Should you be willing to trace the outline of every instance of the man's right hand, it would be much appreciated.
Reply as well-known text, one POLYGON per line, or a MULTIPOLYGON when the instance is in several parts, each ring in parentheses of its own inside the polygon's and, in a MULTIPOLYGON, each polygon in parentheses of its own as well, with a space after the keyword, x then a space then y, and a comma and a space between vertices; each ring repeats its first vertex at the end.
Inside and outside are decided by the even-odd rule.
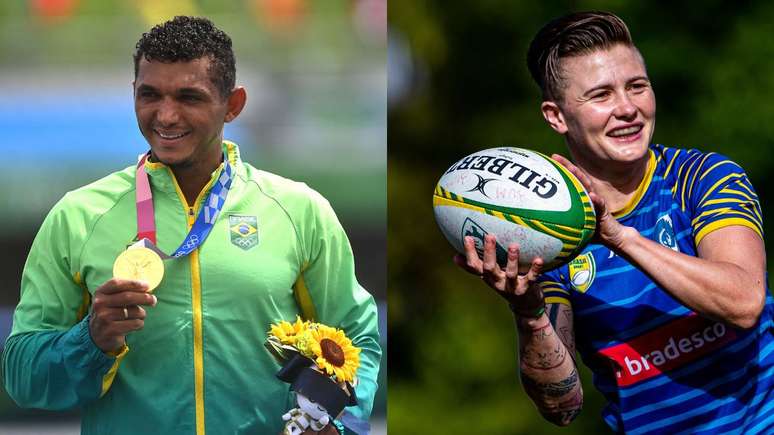
POLYGON ((454 259, 456 264, 470 273, 481 277, 483 281, 509 302, 515 313, 528 316, 539 311, 544 305, 543 293, 537 285, 533 285, 540 273, 543 263, 542 259, 538 258, 534 259, 527 273, 523 275, 518 275, 519 246, 515 243, 508 246, 507 263, 504 271, 498 264, 496 260, 496 237, 488 233, 484 238, 484 246, 483 261, 478 255, 475 249, 475 243, 472 237, 468 236, 464 239, 465 255, 457 254, 454 259))
POLYGON ((143 329, 146 312, 141 306, 155 306, 157 302, 156 297, 148 292, 148 285, 142 281, 126 280, 113 278, 96 289, 93 300, 89 328, 91 337, 96 346, 106 353, 119 350, 125 345, 125 335, 130 332, 143 329))

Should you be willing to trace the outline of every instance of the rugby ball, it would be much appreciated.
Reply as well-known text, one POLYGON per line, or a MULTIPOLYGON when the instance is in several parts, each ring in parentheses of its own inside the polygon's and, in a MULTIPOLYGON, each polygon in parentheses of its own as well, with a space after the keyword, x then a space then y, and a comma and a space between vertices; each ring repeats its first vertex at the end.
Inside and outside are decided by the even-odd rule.
POLYGON ((525 272, 535 257, 543 258, 545 271, 561 266, 579 254, 594 234, 596 222, 595 213, 587 192, 578 180, 568 170, 552 159, 538 152, 519 148, 503 147, 483 150, 462 158, 448 169, 440 179, 435 189, 433 200, 435 218, 443 234, 458 252, 464 253, 464 237, 473 236, 479 256, 483 254, 484 234, 495 234, 497 242, 496 250, 498 263, 504 267, 507 260, 507 247, 516 241, 520 246, 520 271, 525 272))

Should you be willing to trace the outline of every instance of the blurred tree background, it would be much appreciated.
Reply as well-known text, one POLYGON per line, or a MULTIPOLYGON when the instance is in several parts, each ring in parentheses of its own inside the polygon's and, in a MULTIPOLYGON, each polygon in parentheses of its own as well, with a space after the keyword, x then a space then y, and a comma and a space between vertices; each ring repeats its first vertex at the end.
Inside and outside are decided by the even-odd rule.
MULTIPOLYGON (((765 158, 774 145, 774 41, 770 30, 774 17, 774 3, 766 1, 730 2, 711 0, 701 2, 537 1, 487 0, 467 2, 392 0, 389 4, 388 82, 388 202, 388 286, 390 349, 389 429, 395 433, 555 434, 557 428, 543 421, 520 387, 517 372, 515 327, 507 305, 478 279, 459 270, 451 261, 454 252, 435 225, 431 203, 432 190, 443 172, 459 158, 479 149, 508 145, 567 155, 562 138, 547 127, 539 111, 540 95, 526 68, 526 51, 531 38, 546 21, 573 11, 598 9, 614 12, 624 19, 644 57, 656 93, 658 112, 654 143, 725 153, 746 169, 758 191, 766 216, 774 205, 768 176, 774 169, 774 159, 765 158)), ((585 409, 565 433, 609 433, 599 414, 604 401, 584 372, 585 409)))
MULTIPOLYGON (((175 15, 205 15, 232 37, 237 61, 237 83, 246 86, 249 102, 239 118, 226 126, 225 137, 239 143, 243 158, 257 167, 309 184, 329 199, 348 233, 355 254, 358 279, 379 301, 383 345, 386 349, 386 100, 387 0, 11 0, 0 2, 0 127, 2 131, 0 169, 0 347, 10 331, 12 311, 18 300, 21 273, 32 239, 47 212, 64 193, 132 164, 148 146, 136 127, 132 95, 134 46, 143 32, 175 15)), ((16 408, 0 388, 0 433, 20 433, 3 425, 5 421, 27 416, 38 420, 52 413, 32 413, 16 408)), ((385 354, 374 418, 383 423, 386 410, 386 358, 385 354)))

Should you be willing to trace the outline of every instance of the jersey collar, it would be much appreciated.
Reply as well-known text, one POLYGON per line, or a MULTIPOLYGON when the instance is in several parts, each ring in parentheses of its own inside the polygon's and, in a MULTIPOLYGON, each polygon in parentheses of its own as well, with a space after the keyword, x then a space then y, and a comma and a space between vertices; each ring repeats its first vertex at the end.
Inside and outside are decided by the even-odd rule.
POLYGON ((655 154, 652 149, 648 149, 649 156, 646 171, 642 179, 630 201, 622 208, 612 213, 613 217, 620 219, 625 217, 635 209, 645 194, 652 180, 656 165, 656 161, 655 154))

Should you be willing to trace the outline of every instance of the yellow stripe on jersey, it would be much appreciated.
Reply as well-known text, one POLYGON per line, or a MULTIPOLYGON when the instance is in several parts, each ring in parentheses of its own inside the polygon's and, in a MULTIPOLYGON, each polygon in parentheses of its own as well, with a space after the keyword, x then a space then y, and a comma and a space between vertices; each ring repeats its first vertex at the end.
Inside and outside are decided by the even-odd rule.
POLYGON ((744 189, 751 195, 756 198, 757 198, 757 196, 746 184, 742 183, 738 183, 738 185, 742 187, 744 189))
POLYGON ((762 216, 758 208, 758 202, 741 192, 728 191, 728 189, 722 189, 719 193, 733 194, 737 194, 746 198, 747 199, 731 198, 724 198, 709 200, 704 202, 703 206, 722 204, 742 204, 745 210, 751 210, 754 214, 755 219, 760 223, 762 220, 762 216), (744 207, 748 205, 751 207, 744 207))
POLYGON ((674 163, 682 151, 683 150, 677 150, 668 165, 663 176, 664 180, 665 179, 667 178, 674 163))
POLYGON ((541 287, 541 290, 544 294, 545 295, 549 296, 554 293, 555 293, 559 294, 556 296, 569 295, 569 292, 561 288, 560 288, 552 286, 550 287, 544 287, 546 288, 541 287))
POLYGON ((545 299, 545 303, 548 304, 553 304, 557 303, 562 304, 569 306, 571 306, 569 299, 561 297, 555 297, 551 296, 553 297, 546 297, 545 299))
POLYGON ((703 197, 700 199, 699 204, 702 204, 706 200, 708 196, 712 194, 717 188, 730 179, 734 177, 738 178, 742 178, 745 174, 737 173, 732 173, 724 177, 719 180, 708 189, 703 197))
POLYGON ((655 159, 656 167, 662 160, 663 154, 659 154, 657 155, 656 156, 656 161, 655 159))
MULTIPOLYGON (((689 161, 693 161, 690 154, 687 161, 682 162, 677 170, 678 171, 677 178, 677 182, 673 185, 672 190, 673 195, 676 195, 678 187, 681 181, 684 180, 683 176, 683 172, 686 168, 686 166, 689 161)), ((685 205, 683 202, 680 209, 685 210, 685 205)))
POLYGON ((732 194, 742 196, 742 197, 747 199, 748 201, 757 202, 757 199, 746 192, 739 191, 727 186, 720 190, 719 193, 732 194))
MULTIPOLYGON (((692 197, 692 189, 695 183, 697 175, 701 170, 702 167, 706 161, 710 156, 715 153, 707 153, 701 160, 701 161, 693 172, 689 185, 688 192, 688 198, 692 197)), ((685 188, 685 184, 683 185, 683 192, 685 188)))
MULTIPOLYGON (((737 217, 749 220, 750 221, 757 226, 761 226, 760 222, 758 222, 753 214, 746 210, 736 210, 728 208, 723 209, 719 209, 710 211, 703 213, 703 215, 708 215, 708 217, 714 217, 722 214, 722 219, 733 217, 737 217)), ((701 219, 698 217, 693 220, 692 225, 694 228, 698 228, 702 226, 703 222, 701 221, 706 221, 706 219, 701 219)), ((712 222, 708 222, 708 224, 712 222)))
POLYGON ((716 163, 709 168, 699 177, 699 181, 703 180, 709 173, 717 167, 726 164, 731 164, 735 166, 736 166, 732 161, 728 160, 724 160, 717 163, 716 163))
MULTIPOLYGON (((718 199, 714 199, 705 201, 702 205, 705 206, 718 204, 737 203, 750 203, 751 199, 726 198, 722 198, 718 199)), ((721 193, 725 191, 724 188, 721 193)))
POLYGON ((655 153, 651 150, 649 150, 649 155, 650 155, 647 168, 642 180, 634 193, 634 194, 630 201, 621 209, 612 213, 614 217, 621 219, 634 210, 644 195, 652 180, 656 165, 655 153))
POLYGON ((708 234, 718 229, 734 225, 747 227, 756 232, 761 239, 764 238, 761 231, 756 224, 747 219, 741 218, 729 218, 727 219, 723 219, 716 221, 710 223, 697 232, 694 238, 696 246, 698 246, 704 237, 708 234))
POLYGON ((734 210, 730 207, 721 207, 712 209, 703 212, 697 216, 692 220, 692 226, 696 226, 701 221, 705 218, 711 216, 721 213, 732 212, 734 210))
MULTIPOLYGON (((730 195, 737 195, 747 199, 747 201, 742 201, 743 203, 745 202, 754 204, 753 210, 758 221, 762 222, 762 216, 760 210, 760 206, 756 198, 751 196, 744 192, 733 189, 729 187, 727 187, 718 192, 730 195)), ((743 184, 737 184, 740 186, 744 186, 746 191, 751 191, 743 184)), ((752 195, 756 195, 753 192, 752 195)))
POLYGON ((699 162, 699 158, 694 159, 690 159, 690 162, 683 163, 683 166, 686 166, 685 171, 685 177, 681 177, 679 181, 683 182, 682 188, 680 190, 680 202, 683 206, 683 210, 685 210, 686 206, 684 205, 688 203, 687 198, 691 196, 685 197, 685 189, 688 184, 688 180, 691 176, 691 174, 695 175, 697 171, 696 170, 696 166, 699 162))

